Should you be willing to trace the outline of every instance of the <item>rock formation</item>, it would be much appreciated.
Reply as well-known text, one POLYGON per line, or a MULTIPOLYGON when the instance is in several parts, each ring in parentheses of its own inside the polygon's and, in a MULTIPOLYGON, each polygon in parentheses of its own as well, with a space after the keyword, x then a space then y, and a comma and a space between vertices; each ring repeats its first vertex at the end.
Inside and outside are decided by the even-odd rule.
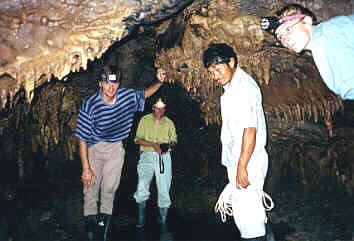
POLYGON ((33 89, 50 79, 52 75, 60 79, 72 72, 79 71, 81 67, 86 70, 88 61, 100 57, 114 42, 123 39, 136 26, 140 24, 149 24, 165 18, 182 8, 190 1, 186 0, 171 1, 167 0, 151 1, 125 0, 97 0, 93 1, 83 0, 38 0, 34 1, 16 0, 0 1, 0 76, 6 73, 12 77, 6 76, 0 79, 0 86, 2 91, 0 98, 4 107, 9 95, 11 100, 21 87, 25 89, 27 101, 33 100, 33 89))
POLYGON ((242 16, 238 7, 230 1, 218 1, 218 5, 209 5, 207 17, 196 14, 191 15, 186 25, 184 35, 180 45, 170 49, 160 51, 157 56, 156 66, 166 69, 169 74, 170 81, 181 81, 186 88, 200 103, 205 116, 206 123, 221 123, 219 97, 222 91, 209 77, 201 61, 203 52, 211 42, 217 43, 224 42, 234 47, 239 59, 239 65, 257 81, 262 90, 264 98, 264 108, 269 121, 274 116, 279 126, 293 120, 299 124, 307 117, 312 118, 317 122, 321 116, 325 119, 330 133, 332 133, 331 115, 341 108, 341 99, 329 90, 323 82, 310 56, 295 56, 288 51, 277 46, 266 46, 269 36, 258 27, 259 18, 252 16, 242 16))
MULTIPOLYGON (((334 179, 354 180, 352 172, 342 171, 337 176, 337 167, 329 161, 336 156, 338 143, 332 144, 327 140, 334 135, 332 116, 343 107, 342 99, 327 88, 322 81, 309 53, 296 55, 283 48, 269 35, 259 28, 259 16, 270 14, 288 2, 273 0, 225 0, 173 1, 169 0, 149 1, 98 0, 92 1, 82 0, 0 1, 0 97, 1 103, 0 136, 9 140, 13 144, 6 146, 7 160, 17 160, 20 176, 24 175, 24 159, 28 153, 40 151, 45 159, 52 147, 60 147, 68 160, 73 160, 77 149, 74 134, 77 112, 83 97, 95 90, 94 65, 102 59, 101 64, 114 62, 120 65, 125 75, 123 84, 134 87, 145 87, 154 75, 155 67, 163 67, 168 73, 167 81, 184 88, 191 98, 199 104, 206 124, 221 124, 219 97, 223 92, 209 77, 202 64, 201 58, 203 51, 212 42, 227 42, 238 53, 240 66, 254 78, 261 88, 269 133, 269 151, 272 160, 286 162, 299 170, 303 180, 309 179, 305 171, 307 164, 303 155, 297 163, 292 156, 283 157, 289 151, 274 143, 293 141, 290 148, 300 155, 301 148, 313 148, 303 143, 314 141, 324 144, 324 150, 330 146, 327 157, 318 156, 321 162, 313 162, 312 169, 330 165, 334 179), (135 38, 128 39, 134 33, 135 38), (30 151, 25 145, 31 145, 30 151), (346 173, 344 179, 341 173, 346 173)), ((336 9, 331 0, 299 1, 314 10, 321 21, 335 15, 352 13, 354 3, 343 0, 335 2, 336 9)), ((278 180, 282 171, 280 163, 276 172, 281 173, 273 179, 278 180)))

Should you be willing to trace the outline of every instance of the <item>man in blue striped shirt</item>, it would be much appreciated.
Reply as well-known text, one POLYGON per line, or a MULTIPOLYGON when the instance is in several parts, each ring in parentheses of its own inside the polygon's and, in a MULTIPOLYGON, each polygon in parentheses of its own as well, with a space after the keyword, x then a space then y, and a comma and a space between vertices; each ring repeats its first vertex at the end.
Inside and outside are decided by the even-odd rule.
POLYGON ((76 134, 78 138, 80 155, 82 167, 82 176, 84 199, 84 214, 87 230, 89 240, 95 240, 95 236, 97 225, 102 227, 104 239, 106 241, 110 230, 110 225, 112 217, 113 204, 115 193, 119 185, 124 159, 125 151, 121 141, 128 137, 133 123, 134 113, 138 111, 143 111, 146 97, 147 98, 154 94, 161 86, 165 78, 165 72, 159 68, 157 75, 158 82, 153 84, 144 90, 137 90, 129 88, 120 87, 120 82, 122 75, 116 66, 106 66, 99 74, 99 91, 85 98, 82 103, 78 116, 76 134), (98 210, 99 195, 100 197, 100 206, 98 210))

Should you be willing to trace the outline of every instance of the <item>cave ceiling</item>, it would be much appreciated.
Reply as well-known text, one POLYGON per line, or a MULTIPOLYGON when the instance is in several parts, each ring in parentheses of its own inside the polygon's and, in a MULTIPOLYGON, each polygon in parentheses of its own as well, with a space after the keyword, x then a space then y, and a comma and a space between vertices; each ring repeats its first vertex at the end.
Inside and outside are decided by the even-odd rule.
POLYGON ((175 13, 188 4, 190 0, 177 0, 173 1, 165 0, 152 1, 128 0, 37 0, 30 1, 25 0, 1 0, 0 5, 0 77, 0 82, 2 106, 4 106, 9 96, 11 100, 21 87, 25 89, 27 101, 33 100, 33 89, 42 84, 53 76, 61 79, 70 73, 78 71, 82 68, 86 70, 88 61, 99 57, 115 42, 127 36, 136 25, 143 24, 150 24, 163 19, 175 13))
MULTIPOLYGON (((167 0, 151 1, 97 0, 93 1, 83 0, 0 0, 0 91, 1 107, 5 106, 7 101, 11 101, 20 89, 24 90, 27 101, 31 102, 34 96, 34 90, 54 77, 60 80, 65 80, 69 73, 87 69, 89 62, 101 58, 110 47, 130 35, 137 26, 153 26, 159 40, 156 46, 149 49, 156 67, 164 67, 168 73, 168 82, 181 84, 200 105, 207 123, 220 123, 220 105, 218 99, 222 91, 209 78, 201 62, 202 51, 212 42, 227 42, 237 51, 240 65, 260 84, 264 98, 264 107, 269 125, 286 125, 291 122, 299 124, 307 117, 315 121, 323 117, 331 133, 331 116, 342 107, 341 99, 329 90, 322 81, 309 53, 296 55, 282 48, 266 33, 258 27, 259 16, 268 15, 291 1, 273 0, 233 0, 209 1, 167 0)), ((309 0, 297 2, 313 10, 321 21, 337 15, 353 13, 353 1, 343 0, 334 1, 328 0, 309 0)), ((135 86, 144 86, 143 78, 130 85, 135 86)), ((127 57, 121 53, 122 58, 120 62, 128 65, 128 61, 123 60, 127 57)), ((135 50, 141 46, 136 41, 135 50)), ((123 44, 120 51, 124 51, 123 44)), ((128 46, 125 52, 129 53, 128 46)))
MULTIPOLYGON (((208 1, 204 10, 190 15, 185 22, 183 36, 176 46, 169 48, 163 48, 157 54, 155 65, 168 70, 168 78, 173 82, 181 82, 194 99, 199 101, 206 123, 221 123, 220 106, 219 98, 222 93, 222 88, 220 88, 209 78, 208 74, 201 61, 203 52, 210 43, 226 43, 233 47, 239 57, 239 65, 257 81, 262 91, 264 108, 271 137, 278 138, 282 136, 288 138, 297 126, 304 130, 309 131, 304 120, 310 120, 316 123, 319 119, 323 120, 327 127, 329 136, 333 134, 332 117, 335 112, 342 109, 342 101, 339 96, 330 91, 322 80, 309 52, 295 54, 282 47, 267 33, 261 30, 259 26, 259 16, 270 14, 287 2, 264 1, 262 5, 252 5, 250 1, 242 1, 222 0, 220 1, 208 1)), ((352 12, 351 4, 345 5, 349 1, 335 2, 345 8, 340 10, 334 7, 331 1, 306 1, 301 3, 314 10, 320 20, 325 20, 333 16, 352 12)))

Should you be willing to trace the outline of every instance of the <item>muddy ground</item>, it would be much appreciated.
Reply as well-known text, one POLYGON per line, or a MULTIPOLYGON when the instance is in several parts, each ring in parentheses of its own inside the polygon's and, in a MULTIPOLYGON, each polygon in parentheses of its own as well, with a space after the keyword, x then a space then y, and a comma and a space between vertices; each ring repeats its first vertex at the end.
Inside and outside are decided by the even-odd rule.
MULTIPOLYGON (((14 199, 5 202, 1 227, 0 240, 47 241, 74 241, 85 240, 82 215, 82 202, 79 159, 76 163, 66 164, 64 169, 39 172, 36 180, 22 184, 21 188, 17 188, 14 199)), ((277 240, 320 241, 349 241, 354 239, 354 224, 353 217, 354 211, 353 198, 338 190, 331 190, 312 192, 284 188, 271 194, 276 206, 269 214, 277 240)), ((220 166, 201 179, 197 179, 179 172, 174 177, 171 193, 173 201, 168 221, 169 235, 166 240, 239 240, 239 234, 233 223, 232 219, 228 218, 226 223, 222 223, 220 217, 214 214, 213 209, 219 195, 226 183, 224 168, 220 166)), ((147 224, 144 230, 134 228, 137 212, 135 203, 132 197, 136 187, 136 183, 135 156, 126 160, 120 187, 117 193, 115 203, 113 233, 114 240, 163 240, 157 223, 156 190, 153 185, 152 192, 147 211, 147 224)), ((175 162, 175 171, 179 165, 175 162)))

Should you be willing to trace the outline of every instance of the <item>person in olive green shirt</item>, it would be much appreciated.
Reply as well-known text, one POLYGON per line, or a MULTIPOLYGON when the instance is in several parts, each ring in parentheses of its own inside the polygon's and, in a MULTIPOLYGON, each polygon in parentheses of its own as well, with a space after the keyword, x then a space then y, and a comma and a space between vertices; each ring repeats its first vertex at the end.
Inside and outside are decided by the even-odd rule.
POLYGON ((177 136, 174 124, 168 117, 164 116, 166 105, 160 98, 155 103, 153 106, 153 113, 145 115, 139 122, 135 139, 134 138, 135 143, 140 145, 140 159, 137 166, 138 180, 137 189, 134 195, 134 197, 138 205, 139 213, 138 218, 137 227, 144 227, 145 205, 147 199, 148 201, 150 193, 149 189, 153 176, 155 175, 156 182, 158 193, 158 204, 160 216, 160 221, 162 225, 166 225, 166 221, 168 210, 171 204, 171 201, 169 193, 172 179, 172 170, 170 150, 177 142, 177 136))

